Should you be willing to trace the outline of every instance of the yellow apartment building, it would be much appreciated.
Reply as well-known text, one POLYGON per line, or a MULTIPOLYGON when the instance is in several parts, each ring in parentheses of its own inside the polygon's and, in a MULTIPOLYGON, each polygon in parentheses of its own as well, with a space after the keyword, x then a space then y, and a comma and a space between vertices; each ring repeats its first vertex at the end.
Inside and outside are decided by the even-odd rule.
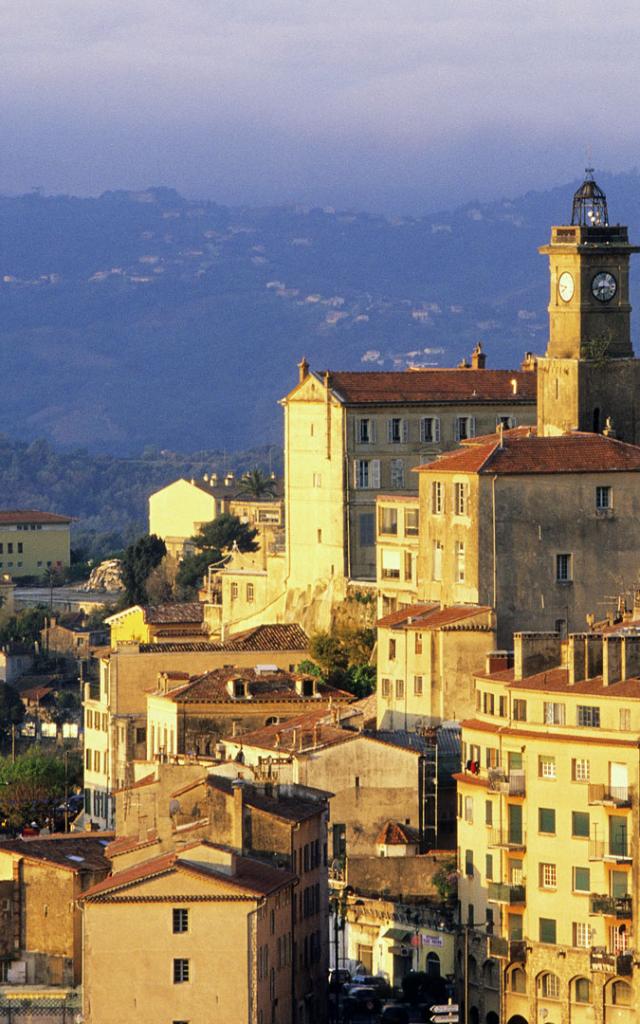
POLYGON ((501 667, 495 659, 489 670, 476 676, 477 711, 462 723, 463 771, 458 776, 458 829, 459 897, 463 924, 470 929, 466 973, 462 948, 458 975, 466 984, 471 1019, 483 1020, 489 1011, 508 1024, 539 1020, 627 1024, 636 1020, 640 998, 636 965, 638 926, 638 804, 640 725, 640 634, 624 631, 617 634, 576 634, 563 641, 558 633, 521 633, 515 635, 513 668, 501 667), (500 984, 482 985, 487 975, 500 984))
POLYGON ((407 496, 379 495, 376 500, 376 574, 378 613, 380 617, 395 611, 400 607, 415 604, 417 600, 417 578, 419 523, 419 501, 417 495, 407 496))
POLYGON ((233 664, 241 670, 263 664, 293 672, 296 667, 308 654, 308 636, 295 624, 267 624, 227 638, 226 642, 167 642, 147 644, 125 643, 113 650, 104 650, 99 658, 99 680, 85 685, 84 702, 84 773, 85 817, 103 828, 112 827, 114 820, 113 792, 132 780, 131 763, 147 757, 147 696, 157 689, 160 674, 178 673, 178 681, 184 683, 191 676, 233 664))
POLYGON ((124 1020, 155 1024, 160 1020, 205 1021, 217 1024, 245 1021, 255 1024, 292 1024, 292 922, 293 874, 206 841, 195 841, 176 850, 125 868, 92 887, 83 897, 85 975, 83 987, 85 1019, 106 1024, 120 1024, 124 1020))
POLYGON ((431 603, 410 605, 379 619, 377 623, 377 723, 380 729, 399 729, 412 731, 438 724, 445 719, 460 719, 474 708, 473 672, 494 647, 496 641, 495 618, 490 607, 475 605, 453 605, 446 607, 431 603))
POLYGON ((36 510, 0 510, 0 573, 8 573, 12 576, 42 576, 47 570, 67 568, 70 564, 70 526, 72 521, 70 517, 36 510))
POLYGON ((204 623, 204 605, 199 602, 186 602, 152 606, 143 606, 135 605, 114 614, 105 619, 105 625, 109 626, 111 647, 115 647, 121 643, 149 644, 176 641, 186 642, 191 639, 206 639, 204 623))

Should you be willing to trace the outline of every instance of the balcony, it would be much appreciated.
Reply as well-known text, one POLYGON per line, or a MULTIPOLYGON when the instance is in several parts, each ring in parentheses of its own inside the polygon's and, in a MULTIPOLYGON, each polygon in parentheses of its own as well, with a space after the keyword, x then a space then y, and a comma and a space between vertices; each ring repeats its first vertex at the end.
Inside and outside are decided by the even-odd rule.
POLYGON ((590 968, 592 972, 613 974, 617 974, 621 976, 631 976, 633 969, 633 955, 629 952, 624 952, 616 953, 607 951, 605 947, 592 947, 590 954, 590 968))
POLYGON ((526 887, 523 885, 510 885, 503 883, 490 882, 488 886, 488 899, 493 902, 503 903, 510 905, 524 904, 526 901, 526 887))
POLYGON ((593 894, 590 897, 590 915, 599 915, 611 916, 621 919, 628 919, 632 917, 632 897, 628 895, 619 897, 593 894))
POLYGON ((522 828, 489 829, 489 847, 497 847, 516 850, 524 850, 526 847, 524 831, 522 828))
POLYGON ((590 840, 589 845, 589 861, 596 861, 602 860, 620 862, 631 861, 632 857, 629 840, 625 835, 614 840, 590 840))
POLYGON ((501 769, 490 769, 488 773, 489 786, 488 787, 490 792, 498 792, 508 796, 519 796, 524 797, 526 794, 525 772, 521 770, 513 770, 508 773, 501 769))
POLYGON ((627 786, 613 787, 606 784, 589 784, 588 801, 590 805, 602 805, 617 808, 631 808, 632 799, 632 794, 631 787, 627 786))
POLYGON ((512 940, 509 941, 509 953, 511 961, 517 961, 525 964, 527 956, 527 945, 525 940, 512 940))

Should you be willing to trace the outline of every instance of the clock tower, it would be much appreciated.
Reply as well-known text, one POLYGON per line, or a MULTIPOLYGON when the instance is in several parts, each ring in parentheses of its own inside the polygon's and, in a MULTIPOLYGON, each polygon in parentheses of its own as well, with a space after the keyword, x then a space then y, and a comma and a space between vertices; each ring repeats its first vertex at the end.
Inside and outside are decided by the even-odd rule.
POLYGON ((640 362, 634 358, 630 332, 629 271, 630 255, 640 250, 629 243, 627 227, 609 224, 606 196, 593 179, 591 170, 587 170, 586 179, 574 195, 571 224, 552 227, 550 243, 538 250, 549 257, 550 272, 549 339, 546 356, 538 361, 538 435, 552 435, 574 430, 601 432, 608 427, 622 440, 640 443, 640 362))

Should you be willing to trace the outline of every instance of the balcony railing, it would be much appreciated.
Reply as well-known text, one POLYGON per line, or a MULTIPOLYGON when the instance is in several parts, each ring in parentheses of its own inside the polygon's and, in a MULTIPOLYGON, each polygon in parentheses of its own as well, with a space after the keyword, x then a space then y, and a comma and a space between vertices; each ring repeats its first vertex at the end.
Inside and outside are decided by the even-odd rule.
POLYGON ((629 839, 625 836, 612 840, 590 840, 589 845, 589 860, 594 861, 602 860, 623 861, 630 861, 632 857, 629 839))
POLYGON ((589 792, 588 794, 589 804, 600 804, 607 805, 618 808, 631 807, 632 797, 631 787, 627 786, 612 787, 606 784, 589 784, 589 792))
POLYGON ((590 898, 590 914, 595 915, 603 915, 626 919, 632 917, 632 897, 628 895, 617 897, 605 895, 592 894, 590 898))
POLYGON ((522 904, 526 902, 526 887, 523 885, 510 885, 503 883, 490 882, 488 886, 488 898, 490 901, 512 905, 518 904, 522 904))
POLYGON ((507 828, 505 829, 491 829, 489 832, 489 840, 488 845, 491 847, 501 847, 509 849, 517 849, 524 850, 526 846, 524 828, 507 828))
POLYGON ((489 790, 493 792, 499 792, 505 795, 512 796, 526 796, 526 787, 525 774, 523 770, 513 770, 507 773, 502 769, 490 769, 488 774, 489 786, 489 790))
POLYGON ((622 952, 617 953, 607 951, 605 947, 592 947, 590 954, 590 967, 592 972, 615 974, 623 976, 628 976, 632 974, 633 968, 633 956, 631 952, 622 952))
POLYGON ((527 956, 527 945, 525 940, 510 940, 509 945, 509 952, 511 961, 517 961, 525 964, 527 956))

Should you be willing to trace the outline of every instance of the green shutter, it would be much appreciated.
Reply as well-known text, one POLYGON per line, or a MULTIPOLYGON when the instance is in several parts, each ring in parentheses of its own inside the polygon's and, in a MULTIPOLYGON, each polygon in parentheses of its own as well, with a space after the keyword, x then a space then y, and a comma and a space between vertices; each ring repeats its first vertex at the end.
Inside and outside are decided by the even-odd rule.
POLYGON ((555 817, 555 809, 545 808, 539 808, 539 833, 555 834, 556 830, 555 817))
POLYGON ((556 943, 556 921, 553 919, 539 918, 539 941, 543 943, 554 944, 556 943))

